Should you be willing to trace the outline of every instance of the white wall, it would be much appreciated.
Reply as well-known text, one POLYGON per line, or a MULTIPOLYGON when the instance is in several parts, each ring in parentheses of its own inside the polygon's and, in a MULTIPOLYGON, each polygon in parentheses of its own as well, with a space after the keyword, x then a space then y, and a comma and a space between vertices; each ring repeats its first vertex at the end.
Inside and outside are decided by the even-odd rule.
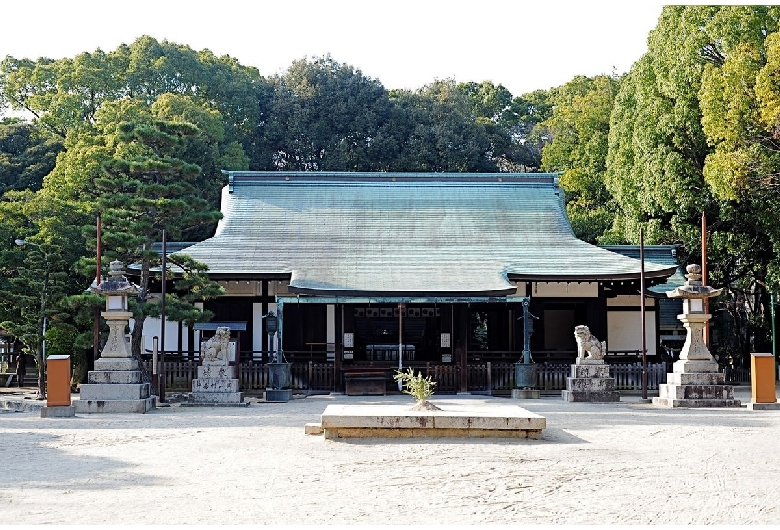
POLYGON ((251 323, 253 336, 252 345, 252 349, 257 352, 264 350, 264 343, 266 335, 262 332, 262 324, 263 320, 262 303, 253 303, 252 308, 252 321, 251 323))
POLYGON ((535 297, 598 297, 598 282, 587 283, 569 282, 537 282, 532 284, 530 296, 535 297))
MULTIPOLYGON (((641 333, 641 316, 639 311, 607 311, 607 347, 610 352, 621 350, 632 350, 641 351, 642 340, 641 333)), ((645 312, 646 341, 647 355, 656 355, 656 348, 657 338, 655 326, 655 311, 645 312)))

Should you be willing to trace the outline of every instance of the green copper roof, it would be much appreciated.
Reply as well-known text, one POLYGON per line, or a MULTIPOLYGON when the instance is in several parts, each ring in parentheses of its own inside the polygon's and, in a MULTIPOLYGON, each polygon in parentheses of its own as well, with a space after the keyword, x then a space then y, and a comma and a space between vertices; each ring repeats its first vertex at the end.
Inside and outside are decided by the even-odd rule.
MULTIPOLYGON (((366 173, 282 172, 226 172, 230 178, 222 197, 223 218, 213 237, 181 251, 208 265, 213 278, 290 278, 290 290, 304 294, 444 295, 507 295, 516 292, 510 281, 590 281, 604 279, 638 279, 639 261, 575 239, 568 221, 556 174, 366 173)), ((673 266, 646 263, 646 277, 661 280, 674 272, 673 266)))
MULTIPOLYGON (((644 249, 645 259, 646 263, 651 262, 671 266, 675 264, 676 268, 673 274, 663 283, 651 286, 646 289, 648 296, 659 298, 666 298, 666 292, 671 291, 678 287, 682 286, 686 281, 684 268, 678 264, 676 254, 677 245, 646 245, 644 249)), ((640 258, 640 250, 638 245, 606 245, 601 248, 603 248, 620 254, 638 259, 640 258)))

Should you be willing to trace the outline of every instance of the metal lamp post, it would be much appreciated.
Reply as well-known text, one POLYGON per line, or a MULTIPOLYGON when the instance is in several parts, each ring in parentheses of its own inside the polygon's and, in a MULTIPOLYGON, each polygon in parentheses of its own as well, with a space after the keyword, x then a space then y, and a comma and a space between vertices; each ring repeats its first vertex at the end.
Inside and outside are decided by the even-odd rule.
POLYGON ((271 310, 268 314, 263 317, 266 321, 266 326, 267 332, 271 341, 271 358, 268 365, 270 384, 271 388, 266 388, 266 401, 273 402, 289 402, 292 398, 292 392, 289 388, 292 379, 291 372, 291 364, 284 362, 282 351, 281 340, 278 349, 274 346, 275 336, 278 330, 279 317, 271 310))
POLYGON ((40 341, 39 346, 36 350, 36 362, 39 368, 38 375, 38 392, 37 399, 42 400, 46 397, 45 371, 46 345, 45 339, 47 324, 47 318, 46 313, 48 301, 49 279, 49 257, 39 244, 22 239, 15 239, 15 244, 19 246, 31 245, 37 247, 43 256, 44 262, 44 274, 39 317, 39 331, 40 341))
POLYGON ((533 320, 539 319, 529 312, 530 300, 527 298, 522 301, 523 311, 523 329, 523 338, 524 342, 523 351, 523 357, 521 361, 515 364, 515 389, 513 389, 512 396, 518 398, 538 398, 540 393, 537 387, 537 366, 532 360, 531 355, 530 340, 533 333, 533 320))

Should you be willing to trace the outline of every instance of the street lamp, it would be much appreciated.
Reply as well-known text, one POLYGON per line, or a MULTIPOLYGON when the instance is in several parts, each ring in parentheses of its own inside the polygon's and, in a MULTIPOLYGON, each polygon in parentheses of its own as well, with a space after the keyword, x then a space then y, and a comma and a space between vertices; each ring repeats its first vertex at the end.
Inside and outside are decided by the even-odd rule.
POLYGON ((20 246, 31 245, 37 247, 43 256, 44 262, 44 268, 43 289, 41 295, 40 317, 39 318, 40 347, 36 349, 36 362, 38 366, 38 394, 37 399, 45 399, 46 395, 45 380, 46 343, 45 339, 47 324, 46 308, 48 300, 49 274, 49 257, 39 244, 22 239, 15 239, 15 245, 20 246))

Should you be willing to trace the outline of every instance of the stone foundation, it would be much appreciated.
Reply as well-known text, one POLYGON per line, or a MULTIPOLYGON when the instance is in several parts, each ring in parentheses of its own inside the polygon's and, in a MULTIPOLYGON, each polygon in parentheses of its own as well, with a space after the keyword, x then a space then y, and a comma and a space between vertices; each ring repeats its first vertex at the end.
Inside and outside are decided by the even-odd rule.
POLYGON ((540 390, 532 389, 522 389, 516 388, 512 390, 511 398, 518 399, 540 399, 540 390))
POLYGON ((95 370, 88 373, 88 383, 80 386, 79 399, 74 401, 75 413, 144 413, 155 408, 155 398, 151 395, 150 384, 142 382, 142 374, 138 361, 133 358, 100 358, 95 361, 95 370))
MULTIPOLYGON (((725 384, 725 375, 712 369, 717 370, 717 364, 713 362, 703 366, 697 366, 697 368, 707 370, 699 372, 681 372, 677 371, 667 374, 667 383, 659 385, 659 396, 653 398, 653 405, 668 408, 720 407, 741 406, 741 401, 734 399, 733 386, 725 384)), ((690 360, 687 365, 677 361, 674 366, 674 370, 681 370, 690 369, 690 360)))
POLYGON ((192 381, 192 390, 187 405, 192 406, 197 405, 232 406, 245 406, 249 404, 243 401, 243 392, 239 392, 239 381, 235 376, 238 367, 220 363, 221 364, 206 364, 198 367, 198 377, 192 381))
POLYGON ((546 424, 546 418, 515 406, 494 407, 488 410, 475 410, 464 407, 451 406, 444 410, 428 411, 413 411, 410 406, 384 405, 329 405, 322 414, 320 426, 307 425, 305 431, 309 434, 317 434, 321 431, 326 439, 355 438, 415 438, 419 437, 524 438, 540 439, 546 424))
POLYGON ((75 417, 75 405, 70 405, 68 406, 47 406, 41 407, 40 412, 40 418, 54 418, 75 417))
POLYGON ((292 394, 293 394, 291 389, 266 389, 265 394, 265 402, 289 402, 292 398, 292 394))
POLYGON ((620 395, 615 389, 615 380, 609 376, 609 366, 601 360, 577 359, 576 364, 571 365, 571 377, 567 377, 567 389, 562 391, 562 400, 569 402, 616 402, 620 400, 620 395))

